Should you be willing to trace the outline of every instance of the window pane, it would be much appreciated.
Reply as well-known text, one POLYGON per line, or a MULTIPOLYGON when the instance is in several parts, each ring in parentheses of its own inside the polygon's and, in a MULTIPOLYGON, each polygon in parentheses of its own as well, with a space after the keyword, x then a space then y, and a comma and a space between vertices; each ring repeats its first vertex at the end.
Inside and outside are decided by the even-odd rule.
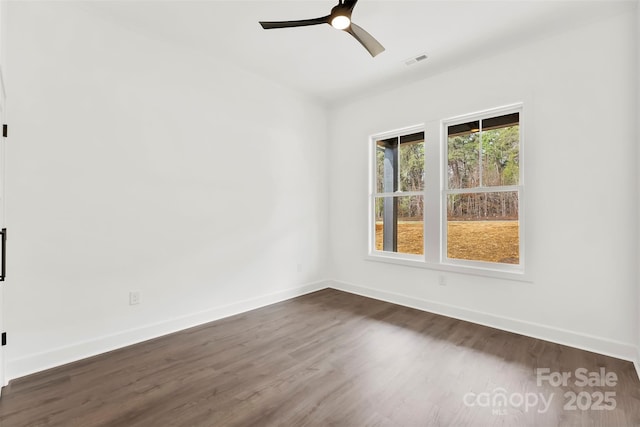
POLYGON ((482 185, 487 186, 519 185, 519 124, 508 126, 484 130, 484 125, 492 120, 501 119, 497 118, 483 121, 482 144, 483 155, 482 170, 482 185))
POLYGON ((447 201, 447 258, 511 264, 519 264, 519 214, 518 191, 505 192, 461 194, 449 194, 447 201))
POLYGON ((375 200, 375 248, 379 251, 387 251, 396 252, 397 245, 394 248, 394 242, 397 242, 397 229, 392 228, 397 222, 397 217, 393 216, 395 211, 397 214, 397 198, 393 197, 377 197, 375 200), (386 245, 385 242, 385 236, 386 238, 386 245))
POLYGON ((376 169, 376 184, 375 193, 383 193, 383 183, 384 161, 384 147, 379 145, 379 142, 377 142, 375 147, 376 169))
POLYGON ((519 124, 519 113, 518 112, 505 115, 497 116, 482 120, 482 126, 483 130, 489 130, 497 128, 513 126, 519 124))
POLYGON ((479 149, 479 130, 480 126, 479 121, 476 121, 448 127, 448 139, 447 143, 448 165, 448 189, 471 188, 476 187, 480 185, 479 176, 479 160, 480 156, 479 149))
POLYGON ((400 191, 422 191, 424 188, 424 132, 421 132, 400 137, 400 151, 399 155, 400 171, 400 191))
POLYGON ((380 197, 375 200, 375 245, 376 250, 420 255, 424 253, 424 228, 423 224, 424 212, 424 201, 423 196, 403 196, 399 197, 380 197))
POLYGON ((376 141, 376 193, 382 193, 386 192, 391 193, 397 191, 398 187, 397 173, 398 155, 398 137, 376 141))

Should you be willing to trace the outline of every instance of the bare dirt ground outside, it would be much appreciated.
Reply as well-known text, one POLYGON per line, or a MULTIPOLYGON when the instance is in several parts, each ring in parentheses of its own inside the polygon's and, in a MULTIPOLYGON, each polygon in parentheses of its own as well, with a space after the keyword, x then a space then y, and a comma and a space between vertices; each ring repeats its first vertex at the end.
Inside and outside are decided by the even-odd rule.
MULTIPOLYGON (((448 258, 463 259, 513 264, 519 264, 519 221, 448 221, 448 258)), ((401 221, 398 225, 398 253, 423 254, 423 221, 401 221)), ((382 250, 382 222, 376 222, 376 250, 382 250)))

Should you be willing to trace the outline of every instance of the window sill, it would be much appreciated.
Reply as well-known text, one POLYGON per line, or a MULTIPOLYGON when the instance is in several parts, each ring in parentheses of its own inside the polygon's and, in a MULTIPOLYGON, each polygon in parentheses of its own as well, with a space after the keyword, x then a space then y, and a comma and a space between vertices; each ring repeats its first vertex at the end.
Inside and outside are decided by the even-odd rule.
POLYGON ((370 261, 401 265, 414 268, 418 268, 441 271, 500 279, 524 282, 532 282, 531 278, 523 271, 508 271, 486 267, 469 266, 456 264, 425 262, 422 257, 411 258, 375 253, 377 254, 369 254, 365 256, 365 260, 370 261))

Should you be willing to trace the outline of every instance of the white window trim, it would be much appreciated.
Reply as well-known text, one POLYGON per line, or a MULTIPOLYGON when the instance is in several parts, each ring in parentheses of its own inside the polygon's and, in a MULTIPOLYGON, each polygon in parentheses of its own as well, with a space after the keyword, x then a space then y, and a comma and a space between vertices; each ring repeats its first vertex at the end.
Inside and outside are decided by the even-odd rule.
POLYGON ((369 160, 368 244, 366 260, 395 264, 411 267, 527 282, 532 281, 525 267, 525 210, 524 163, 524 108, 523 103, 517 103, 440 120, 438 141, 432 141, 425 124, 416 125, 371 135, 369 139, 369 160), (519 186, 483 187, 470 190, 482 192, 519 191, 519 248, 520 264, 516 265, 467 260, 449 259, 446 255, 446 204, 444 200, 447 194, 456 193, 469 193, 468 189, 446 190, 447 172, 445 166, 447 127, 473 120, 480 120, 515 112, 520 112, 520 143, 519 186), (421 131, 425 132, 425 172, 436 165, 428 160, 434 157, 438 159, 437 186, 432 174, 426 174, 430 179, 426 179, 423 191, 410 193, 423 196, 425 205, 424 234, 424 255, 417 255, 379 251, 375 249, 375 217, 374 210, 376 194, 376 166, 375 145, 377 141, 421 131), (433 214, 439 212, 437 220, 428 221, 429 211, 433 214), (437 229, 437 238, 430 238, 437 229), (429 208, 435 205, 437 209, 429 208))

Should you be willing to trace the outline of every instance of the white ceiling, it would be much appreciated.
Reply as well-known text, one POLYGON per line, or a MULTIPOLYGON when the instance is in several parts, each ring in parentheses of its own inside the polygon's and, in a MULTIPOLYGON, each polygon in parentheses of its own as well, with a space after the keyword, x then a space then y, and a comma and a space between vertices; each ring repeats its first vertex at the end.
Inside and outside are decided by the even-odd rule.
POLYGON ((352 37, 327 25, 288 29, 262 30, 258 20, 290 20, 312 18, 327 15, 338 0, 241 1, 222 1, 212 0, 134 1, 85 1, 83 7, 132 30, 192 46, 203 53, 231 61, 249 70, 330 103, 357 96, 380 87, 388 87, 437 73, 462 62, 470 61, 509 49, 536 38, 545 37, 568 27, 616 13, 632 11, 636 1, 582 1, 520 0, 498 1, 476 0, 460 1, 456 0, 438 1, 427 0, 399 1, 359 0, 352 17, 353 21, 369 32, 385 46, 387 50, 373 59, 352 37), (423 53, 427 54, 429 59, 408 67, 405 60, 423 53))

